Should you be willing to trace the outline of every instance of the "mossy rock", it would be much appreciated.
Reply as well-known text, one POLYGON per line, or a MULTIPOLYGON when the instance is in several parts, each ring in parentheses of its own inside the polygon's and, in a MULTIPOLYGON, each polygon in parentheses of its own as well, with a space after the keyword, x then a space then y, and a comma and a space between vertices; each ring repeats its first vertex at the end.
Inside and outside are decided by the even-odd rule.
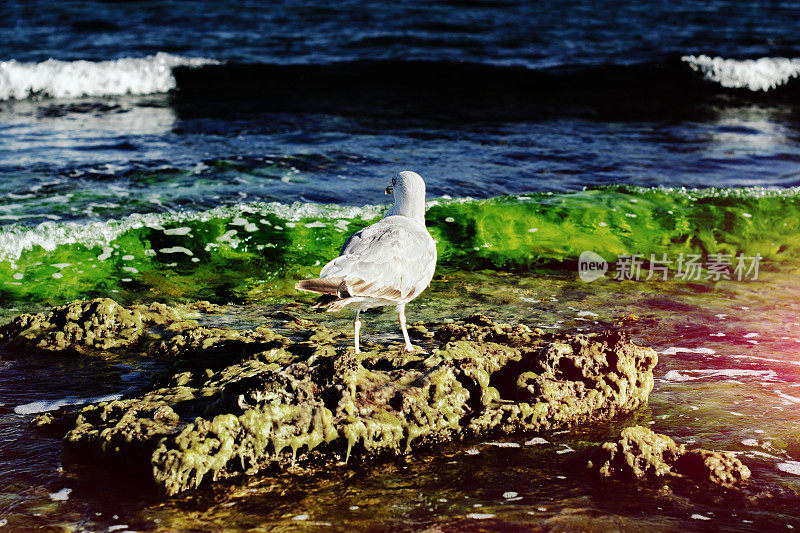
POLYGON ((402 345, 382 346, 364 343, 369 350, 356 355, 349 346, 349 335, 288 316, 286 331, 293 331, 291 340, 263 326, 250 330, 211 328, 182 320, 176 310, 156 304, 147 307, 125 308, 106 298, 61 306, 44 315, 22 315, 0 330, 0 343, 57 351, 134 350, 173 361, 170 368, 155 376, 149 389, 134 397, 86 406, 77 413, 74 426, 65 437, 66 450, 99 460, 122 461, 146 471, 166 495, 199 486, 204 481, 298 465, 310 468, 328 462, 363 460, 382 454, 405 454, 420 446, 471 435, 540 431, 605 419, 646 405, 658 356, 652 349, 635 346, 622 332, 548 333, 525 326, 496 323, 478 314, 457 323, 425 324, 426 352, 404 353, 402 345), (161 337, 148 331, 160 325, 161 337))
POLYGON ((750 470, 733 453, 700 449, 686 450, 684 445, 675 443, 670 437, 656 433, 647 427, 634 426, 623 429, 618 441, 605 443, 593 450, 587 468, 605 477, 633 477, 641 479, 654 478, 684 477, 703 482, 708 482, 725 487, 732 487, 750 478, 750 470))
POLYGON ((49 313, 22 314, 16 317, 9 323, 0 328, 0 346, 9 351, 70 352, 85 353, 93 351, 105 351, 133 347, 144 339, 147 328, 166 325, 179 319, 177 311, 169 306, 157 303, 127 308, 108 298, 99 298, 93 300, 72 302, 66 305, 53 308, 49 313))

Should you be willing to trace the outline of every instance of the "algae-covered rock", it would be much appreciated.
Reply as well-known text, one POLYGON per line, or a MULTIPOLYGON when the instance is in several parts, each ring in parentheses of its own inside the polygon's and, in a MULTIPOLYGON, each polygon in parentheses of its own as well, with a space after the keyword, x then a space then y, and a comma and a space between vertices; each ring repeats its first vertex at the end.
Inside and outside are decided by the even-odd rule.
POLYGON ((654 432, 648 428, 640 426, 634 426, 623 429, 618 441, 604 443, 592 453, 589 468, 606 477, 618 475, 626 475, 642 478, 649 476, 660 477, 670 474, 675 463, 685 452, 684 446, 675 443, 671 438, 654 432))
POLYGON ((706 481, 726 487, 730 487, 750 477, 750 470, 731 453, 699 449, 687 451, 684 445, 675 443, 671 438, 641 426, 633 426, 623 430, 618 441, 605 443, 593 450, 587 468, 605 477, 687 477, 700 481, 706 481))
POLYGON ((127 308, 108 298, 99 298, 88 301, 76 301, 53 309, 48 313, 24 314, 15 318, 9 323, 0 328, 0 347, 10 350, 37 350, 47 352, 62 352, 66 351, 83 352, 90 350, 110 350, 130 347, 140 342, 148 327, 163 325, 179 319, 175 310, 163 304, 141 305, 127 308))
MULTIPOLYGON (((79 413, 74 427, 66 436, 66 444, 75 445, 90 443, 95 447, 99 446, 100 450, 84 449, 74 445, 71 450, 84 454, 93 451, 101 451, 106 458, 116 457, 127 462, 133 461, 144 462, 148 460, 157 439, 164 435, 177 431, 181 420, 162 395, 149 394, 142 398, 110 401, 86 408, 79 413)), ((190 399, 192 395, 188 394, 182 398, 176 394, 170 400, 190 399)))
POLYGON ((203 327, 195 323, 187 322, 177 322, 167 330, 175 334, 168 339, 156 342, 151 349, 151 354, 176 359, 191 359, 204 358, 217 364, 225 364, 225 360, 237 357, 249 356, 262 351, 267 351, 287 345, 289 340, 274 333, 266 327, 261 327, 254 330, 239 330, 203 327))
POLYGON ((211 314, 224 313, 229 309, 228 306, 216 304, 210 302, 205 300, 202 300, 183 305, 182 307, 188 310, 200 312, 206 314, 211 314))
POLYGON ((677 460, 675 468, 681 474, 699 481, 706 481, 723 486, 730 487, 742 481, 749 479, 751 474, 749 468, 742 463, 732 452, 711 451, 702 449, 690 450, 677 460))
POLYGON ((50 425, 53 423, 54 419, 53 415, 49 412, 45 412, 37 415, 33 418, 31 422, 33 426, 38 427, 45 427, 50 425))
MULTIPOLYGON (((151 471, 156 484, 169 495, 200 485, 201 481, 257 472, 267 468, 327 461, 349 461, 384 453, 406 454, 416 446, 453 439, 468 434, 544 430, 605 418, 644 405, 653 386, 652 370, 658 358, 653 350, 633 345, 622 333, 575 334, 549 334, 520 325, 496 324, 486 317, 476 316, 459 323, 425 325, 426 330, 435 331, 423 352, 405 353, 400 344, 355 354, 344 334, 311 323, 290 340, 262 326, 253 330, 229 330, 176 322, 167 327, 173 337, 152 344, 150 353, 175 359, 173 367, 155 378, 150 389, 137 397, 84 407, 65 441, 68 449, 106 458, 143 461, 151 471)), ((297 332, 298 321, 290 329, 297 332)))

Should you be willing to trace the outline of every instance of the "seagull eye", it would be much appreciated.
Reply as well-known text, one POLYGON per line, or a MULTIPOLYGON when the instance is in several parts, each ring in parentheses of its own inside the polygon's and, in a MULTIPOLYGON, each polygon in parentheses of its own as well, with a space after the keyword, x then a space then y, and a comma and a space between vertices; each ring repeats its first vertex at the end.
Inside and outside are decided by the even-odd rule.
POLYGON ((397 178, 393 178, 392 180, 392 184, 393 186, 396 185, 397 180, 395 179, 397 178))

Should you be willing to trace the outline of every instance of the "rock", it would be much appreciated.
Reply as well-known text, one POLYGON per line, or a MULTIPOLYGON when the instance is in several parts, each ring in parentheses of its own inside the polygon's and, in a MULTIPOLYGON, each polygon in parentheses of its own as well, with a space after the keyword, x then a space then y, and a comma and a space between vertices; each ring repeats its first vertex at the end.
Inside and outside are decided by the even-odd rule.
POLYGON ((33 426, 38 427, 45 427, 50 425, 54 423, 54 418, 52 414, 47 412, 36 415, 31 422, 33 426))
POLYGON ((0 347, 13 351, 74 352, 84 353, 93 350, 109 350, 132 347, 141 341, 148 327, 167 324, 179 318, 175 310, 163 304, 143 305, 127 308, 108 298, 100 298, 88 301, 77 301, 52 309, 49 313, 25 314, 16 317, 9 323, 0 328, 0 347))
POLYGON ((641 426, 633 426, 623 430, 618 441, 605 443, 591 451, 587 468, 605 477, 634 477, 639 478, 686 477, 701 481, 706 481, 729 488, 750 477, 750 470, 730 452, 722 452, 699 449, 687 451, 683 445, 675 443, 672 439, 641 426))
POLYGON ((251 356, 259 352, 266 351, 281 347, 290 341, 263 327, 253 330, 239 330, 204 327, 192 322, 175 322, 169 331, 175 334, 169 339, 155 342, 150 350, 153 355, 175 359, 195 360, 201 358, 212 360, 218 366, 225 363, 225 359, 240 358, 245 355, 251 356))
POLYGON ((426 346, 429 352, 405 353, 399 344, 354 354, 345 335, 314 324, 289 340, 262 326, 253 330, 230 330, 174 321, 167 329, 174 336, 151 344, 150 353, 176 360, 171 368, 154 379, 151 389, 136 397, 84 407, 65 439, 66 448, 98 458, 139 462, 166 495, 197 487, 201 482, 297 464, 308 466, 325 462, 361 460, 383 453, 404 454, 421 445, 450 440, 465 435, 552 429, 606 418, 644 405, 653 386, 652 370, 658 358, 653 350, 633 345, 623 333, 575 334, 537 332, 523 325, 499 324, 477 315, 462 322, 425 326, 437 330, 426 346))
POLYGON ((425 324, 420 322, 408 325, 407 329, 411 337, 417 338, 428 339, 433 338, 434 334, 428 330, 425 324))
MULTIPOLYGON (((127 461, 148 461, 147 450, 155 447, 157 439, 165 434, 177 431, 180 421, 179 417, 169 405, 170 401, 191 400, 191 393, 181 394, 177 389, 169 398, 158 394, 147 394, 141 398, 109 401, 82 410, 78 416, 74 428, 69 431, 66 438, 68 444, 91 441, 97 443, 101 442, 104 447, 103 455, 123 458, 127 461)), ((82 450, 73 446, 69 451, 85 453, 90 450, 82 450)))
POLYGON ((206 314, 217 314, 227 312, 230 306, 215 304, 205 300, 201 300, 187 304, 183 306, 186 310, 197 311, 206 314))
POLYGON ((589 468, 606 477, 626 475, 641 478, 649 476, 661 477, 672 473, 672 467, 679 457, 685 453, 683 445, 676 444, 671 438, 654 432, 648 428, 641 426, 626 427, 621 433, 620 438, 617 442, 606 442, 592 452, 589 468))
POLYGON ((172 323, 181 320, 181 316, 177 310, 163 303, 153 303, 146 305, 135 305, 129 309, 134 313, 138 312, 141 316, 143 324, 149 327, 158 326, 164 326, 172 323))
POLYGON ((749 479, 751 474, 749 468, 742 463, 732 452, 711 451, 702 449, 690 450, 678 459, 675 468, 681 474, 699 481, 706 481, 726 487, 731 487, 742 481, 749 479))
POLYGON ((287 329, 303 330, 315 326, 313 322, 306 320, 286 311, 278 311, 267 314, 268 317, 282 322, 287 329))

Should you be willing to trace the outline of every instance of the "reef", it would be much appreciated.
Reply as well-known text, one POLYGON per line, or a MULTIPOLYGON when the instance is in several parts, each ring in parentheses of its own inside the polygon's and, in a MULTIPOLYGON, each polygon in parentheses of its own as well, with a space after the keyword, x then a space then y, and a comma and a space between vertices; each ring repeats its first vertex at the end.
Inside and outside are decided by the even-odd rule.
POLYGON ((592 451, 586 468, 604 477, 666 478, 680 477, 702 482, 707 482, 725 487, 732 487, 750 478, 750 470, 733 453, 700 449, 687 450, 684 445, 675 443, 671 438, 641 426, 634 426, 623 429, 617 442, 606 442, 592 451))
POLYGON ((95 300, 56 308, 47 315, 22 315, 0 330, 0 343, 10 346, 33 346, 43 350, 125 349, 146 347, 146 355, 164 359, 166 368, 153 377, 152 384, 132 397, 86 406, 73 415, 74 424, 64 438, 67 453, 97 460, 118 461, 149 473, 162 492, 169 495, 199 486, 201 482, 278 468, 313 468, 321 463, 361 461, 383 454, 407 454, 417 447, 472 435, 542 431, 602 420, 644 406, 652 389, 657 355, 652 349, 636 346, 620 331, 572 334, 548 333, 522 325, 499 324, 480 314, 455 323, 431 323, 410 328, 422 351, 403 353, 401 343, 383 346, 366 344, 364 353, 353 353, 351 333, 333 330, 283 312, 280 333, 263 326, 248 331, 207 327, 181 318, 175 309, 157 306, 126 308, 110 300, 95 300))

